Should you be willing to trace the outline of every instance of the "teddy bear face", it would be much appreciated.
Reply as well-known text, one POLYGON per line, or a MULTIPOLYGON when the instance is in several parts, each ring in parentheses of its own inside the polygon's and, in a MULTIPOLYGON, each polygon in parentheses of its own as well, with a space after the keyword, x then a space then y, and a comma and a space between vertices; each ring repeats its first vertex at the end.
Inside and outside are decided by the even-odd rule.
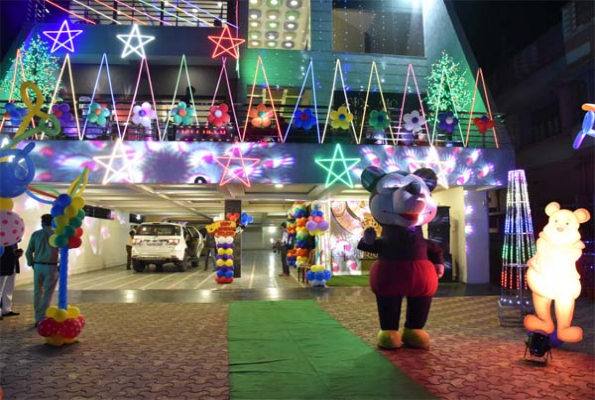
POLYGON ((557 211, 549 217, 548 223, 543 230, 549 240, 555 243, 564 245, 574 243, 580 240, 581 236, 578 230, 580 225, 576 215, 572 212, 568 210, 560 210, 557 211))
POLYGON ((392 225, 406 227, 421 226, 431 221, 436 215, 437 204, 431 196, 431 192, 426 183, 421 177, 414 174, 404 174, 400 172, 385 174, 378 180, 376 184, 370 200, 370 209, 375 219, 382 225, 392 225))

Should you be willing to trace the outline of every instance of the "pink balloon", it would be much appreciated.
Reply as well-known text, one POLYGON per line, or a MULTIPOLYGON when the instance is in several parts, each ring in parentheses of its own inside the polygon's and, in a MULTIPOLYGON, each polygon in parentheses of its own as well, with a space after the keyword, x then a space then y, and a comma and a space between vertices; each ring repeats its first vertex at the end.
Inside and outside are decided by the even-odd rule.
POLYGON ((25 226, 24 222, 20 216, 14 212, 10 211, 2 210, 0 213, 0 246, 8 246, 19 242, 22 238, 24 234, 25 230, 25 226))

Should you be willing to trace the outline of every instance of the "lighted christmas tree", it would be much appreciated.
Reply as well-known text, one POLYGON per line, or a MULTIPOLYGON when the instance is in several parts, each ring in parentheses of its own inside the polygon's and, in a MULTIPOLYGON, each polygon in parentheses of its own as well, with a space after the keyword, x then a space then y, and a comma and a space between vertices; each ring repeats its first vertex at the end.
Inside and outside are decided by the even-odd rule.
POLYGON ((534 233, 524 170, 513 170, 508 172, 508 187, 506 205, 506 216, 504 230, 504 244, 502 254, 501 287, 501 297, 499 303, 499 316, 501 325, 515 325, 522 324, 523 317, 531 311, 531 299, 526 280, 527 262, 535 253, 535 244, 534 233))
MULTIPOLYGON (((38 35, 30 40, 27 46, 23 44, 20 49, 23 58, 24 80, 27 81, 35 82, 41 91, 45 101, 49 102, 56 87, 56 80, 60 65, 58 57, 52 56, 49 50, 49 45, 38 35)), ((3 91, 8 92, 13 85, 13 76, 16 80, 14 87, 19 88, 23 80, 23 76, 20 72, 15 75, 11 68, 5 76, 0 86, 3 91)), ((13 101, 21 101, 21 95, 19 90, 15 90, 13 94, 13 101)), ((31 92, 30 97, 35 100, 35 94, 31 92)), ((11 60, 11 65, 15 66, 14 60, 11 60)), ((61 99, 56 97, 55 101, 60 101, 61 99)))
POLYGON ((464 76, 465 72, 459 72, 459 63, 457 63, 446 53, 442 51, 442 56, 436 63, 432 64, 430 75, 427 79, 427 87, 428 93, 426 99, 428 106, 436 114, 443 111, 463 111, 470 102, 471 97, 471 93, 467 87, 467 82, 464 76))

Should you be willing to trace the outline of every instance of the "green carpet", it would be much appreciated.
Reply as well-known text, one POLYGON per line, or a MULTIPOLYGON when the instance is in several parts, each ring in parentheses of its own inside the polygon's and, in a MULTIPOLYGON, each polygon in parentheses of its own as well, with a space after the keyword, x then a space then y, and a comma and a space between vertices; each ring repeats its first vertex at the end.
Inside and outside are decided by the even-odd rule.
POLYGON ((261 400, 280 399, 435 399, 433 395, 398 369, 375 349, 367 345, 332 318, 313 301, 282 301, 278 302, 235 302, 230 304, 228 333, 229 349, 229 367, 231 390, 231 399, 257 399, 261 400))
POLYGON ((333 276, 326 284, 330 287, 343 287, 364 286, 369 286, 369 275, 355 275, 351 276, 347 275, 343 275, 341 276, 333 276))

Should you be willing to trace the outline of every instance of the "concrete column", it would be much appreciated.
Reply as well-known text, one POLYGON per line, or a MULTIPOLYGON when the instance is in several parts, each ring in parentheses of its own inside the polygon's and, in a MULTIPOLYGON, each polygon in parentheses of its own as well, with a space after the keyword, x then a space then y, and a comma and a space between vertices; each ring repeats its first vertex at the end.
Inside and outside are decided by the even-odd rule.
MULTIPOLYGON (((242 248, 241 243, 242 235, 236 235, 234 241, 234 278, 241 278, 241 268, 242 248)), ((241 204, 241 200, 225 200, 224 210, 225 216, 229 213, 233 214, 237 213, 237 214, 241 215, 242 211, 241 204)))
POLYGON ((463 282, 471 284, 489 283, 489 269, 490 265, 489 252, 489 223, 487 191, 464 190, 465 218, 465 238, 466 242, 465 246, 466 254, 466 276, 463 282))

